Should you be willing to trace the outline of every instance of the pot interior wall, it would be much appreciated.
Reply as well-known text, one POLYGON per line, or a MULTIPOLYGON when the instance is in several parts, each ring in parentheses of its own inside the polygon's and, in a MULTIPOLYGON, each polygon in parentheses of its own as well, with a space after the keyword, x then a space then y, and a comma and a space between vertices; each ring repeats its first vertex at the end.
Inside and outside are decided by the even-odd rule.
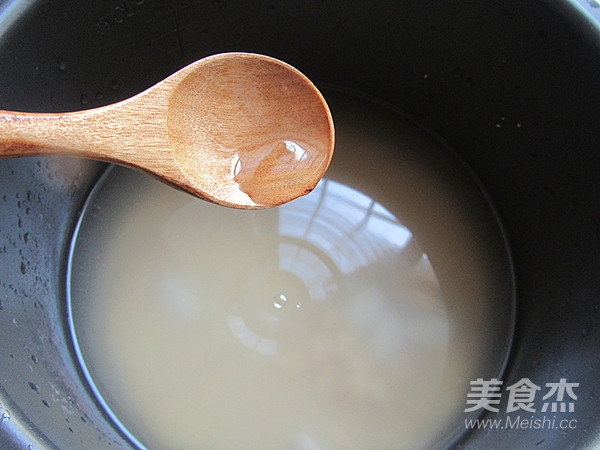
MULTIPOLYGON (((115 0, 110 2, 24 2, 0 1, 0 109, 39 111, 64 111, 100 106, 131 96, 195 59, 217 52, 242 51, 265 53, 293 64, 321 86, 331 85, 358 91, 390 103, 435 131, 461 155, 479 177, 502 217, 513 253, 518 289, 518 313, 515 346, 504 380, 506 385, 526 377, 539 384, 564 378, 580 383, 575 413, 577 430, 510 430, 470 433, 457 446, 496 447, 510 441, 512 446, 543 444, 551 448, 591 446, 600 424, 600 411, 594 396, 600 385, 595 369, 599 352, 600 290, 600 195, 597 123, 600 112, 600 36, 572 4, 546 1, 464 2, 340 2, 324 0, 288 2, 115 0)), ((0 161, 0 447, 110 448, 129 444, 108 422, 78 375, 65 325, 64 286, 65 254, 77 214, 90 187, 102 169, 103 164, 53 157, 0 161)))

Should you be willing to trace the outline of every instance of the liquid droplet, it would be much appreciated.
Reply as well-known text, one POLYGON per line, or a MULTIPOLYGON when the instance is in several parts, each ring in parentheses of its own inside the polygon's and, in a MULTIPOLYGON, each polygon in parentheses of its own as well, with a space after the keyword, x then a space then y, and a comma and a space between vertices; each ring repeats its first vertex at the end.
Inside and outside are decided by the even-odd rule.
POLYGON ((59 58, 57 61, 58 70, 63 71, 65 70, 67 66, 66 62, 63 58, 59 58))
POLYGON ((327 163, 327 153, 297 140, 285 139, 252 151, 240 151, 232 157, 230 175, 239 186, 239 190, 247 194, 256 204, 269 206, 273 198, 284 192, 296 193, 296 197, 310 192, 313 186, 306 186, 307 180, 314 179, 315 175, 319 174, 327 163))

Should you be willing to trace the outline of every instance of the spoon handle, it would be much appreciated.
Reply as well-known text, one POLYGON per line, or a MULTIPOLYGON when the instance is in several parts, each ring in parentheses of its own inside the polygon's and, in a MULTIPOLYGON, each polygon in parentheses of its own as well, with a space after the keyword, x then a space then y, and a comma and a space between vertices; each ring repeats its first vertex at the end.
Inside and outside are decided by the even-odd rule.
POLYGON ((82 150, 81 144, 71 131, 73 122, 77 121, 78 113, 56 114, 28 113, 5 111, 0 110, 0 158, 7 158, 59 153, 68 154, 79 154, 82 150))
POLYGON ((63 154, 110 162, 133 167, 141 166, 152 172, 154 168, 169 164, 172 159, 168 146, 168 139, 165 135, 157 134, 157 130, 164 129, 164 108, 150 106, 129 100, 98 108, 83 111, 63 113, 25 113, 0 110, 0 159, 27 156, 36 156, 50 154, 63 154))

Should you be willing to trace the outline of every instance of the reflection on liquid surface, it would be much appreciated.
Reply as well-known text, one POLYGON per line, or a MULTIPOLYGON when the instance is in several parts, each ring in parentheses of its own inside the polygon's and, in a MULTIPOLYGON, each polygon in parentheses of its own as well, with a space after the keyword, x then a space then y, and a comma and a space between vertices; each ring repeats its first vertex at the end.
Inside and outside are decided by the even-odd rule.
POLYGON ((205 203, 174 191, 145 176, 120 168, 113 169, 93 192, 77 234, 70 263, 72 327, 87 377, 107 408, 143 444, 151 448, 428 448, 446 442, 463 422, 465 397, 471 379, 496 377, 504 361, 512 317, 512 279, 502 235, 487 202, 465 171, 438 142, 399 116, 373 104, 334 94, 327 98, 336 118, 337 151, 328 174, 309 195, 277 208, 257 211, 236 211, 205 203))
MULTIPOLYGON (((359 331, 366 354, 382 363, 393 365, 402 355, 403 336, 412 335, 414 340, 416 329, 411 330, 413 309, 422 310, 422 306, 409 303, 426 302, 425 311, 419 322, 419 341, 434 341, 443 357, 448 338, 448 325, 436 278, 431 265, 406 227, 381 205, 358 191, 335 181, 324 179, 318 184, 313 193, 277 210, 264 219, 272 221, 278 235, 273 257, 278 266, 265 274, 263 267, 249 268, 245 278, 253 278, 233 298, 227 322, 232 333, 243 346, 265 355, 285 354, 289 359, 298 352, 305 369, 312 362, 308 345, 321 346, 317 337, 301 335, 319 330, 301 327, 322 326, 329 333, 341 333, 335 322, 340 313, 345 326, 351 326, 354 332, 359 331), (409 299, 401 304, 381 298, 392 298, 401 291, 409 299), (357 295, 363 288, 374 291, 357 295)), ((250 239, 273 239, 257 231, 250 239)), ((260 230, 262 225, 255 220, 255 230, 260 230)), ((357 355, 336 355, 350 359, 357 355)), ((322 369, 316 360, 314 370, 322 369)), ((333 354, 319 357, 325 359, 333 354)))

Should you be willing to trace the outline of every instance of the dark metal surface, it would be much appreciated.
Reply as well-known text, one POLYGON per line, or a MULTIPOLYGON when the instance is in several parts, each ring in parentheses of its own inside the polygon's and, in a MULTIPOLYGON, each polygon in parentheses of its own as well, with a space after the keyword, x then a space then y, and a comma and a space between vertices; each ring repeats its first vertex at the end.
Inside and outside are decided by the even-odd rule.
MULTIPOLYGON (((0 0, 0 108, 35 111, 62 111, 98 106, 128 97, 199 57, 222 51, 254 51, 278 57, 294 65, 318 83, 353 88, 392 103, 432 129, 460 153, 482 181, 496 205, 506 227, 514 257, 518 288, 518 309, 515 342, 504 383, 511 384, 526 376, 538 385, 564 378, 579 384, 574 412, 566 415, 577 420, 576 429, 529 429, 481 430, 468 433, 456 446, 460 448, 597 448, 600 443, 600 378, 597 373, 600 345, 600 142, 597 131, 600 114, 600 31, 591 20, 599 10, 594 1, 531 0, 430 2, 407 0, 400 2, 361 2, 318 0, 284 2, 117 0, 98 2, 0 0)), ((33 158, 0 162, 0 449, 48 448, 77 449, 129 447, 125 439, 108 422, 81 381, 66 332, 64 301, 64 260, 75 217, 102 165, 61 158, 33 158)), ((503 419, 504 412, 487 416, 503 419)))

